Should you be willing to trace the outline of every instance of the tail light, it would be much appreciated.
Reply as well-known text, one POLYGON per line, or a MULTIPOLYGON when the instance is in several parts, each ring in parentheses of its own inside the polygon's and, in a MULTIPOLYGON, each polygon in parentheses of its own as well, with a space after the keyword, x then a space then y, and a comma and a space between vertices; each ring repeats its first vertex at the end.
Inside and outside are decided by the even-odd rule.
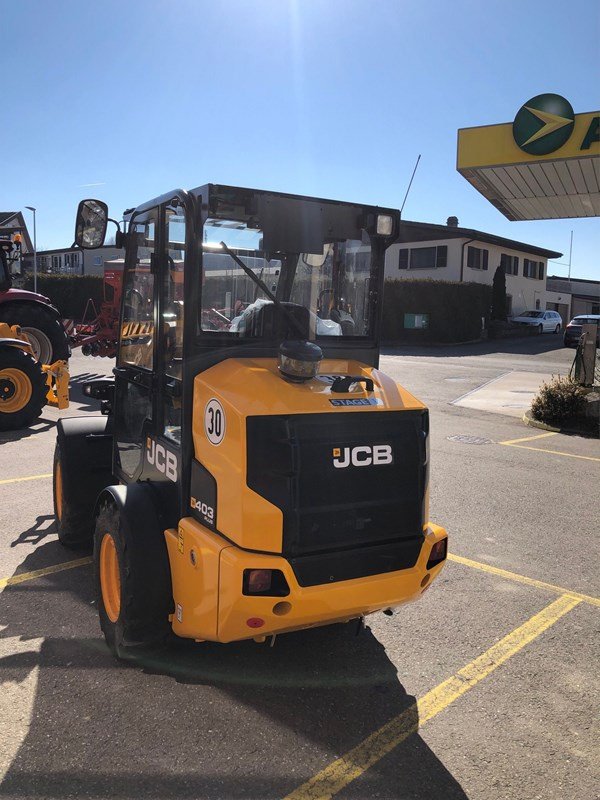
POLYGON ((426 567, 430 569, 445 560, 447 556, 447 547, 448 539, 444 538, 433 545, 426 567))
POLYGON ((243 585, 242 590, 244 595, 269 596, 289 596, 290 590, 284 575, 280 570, 260 569, 245 569, 243 575, 243 585))

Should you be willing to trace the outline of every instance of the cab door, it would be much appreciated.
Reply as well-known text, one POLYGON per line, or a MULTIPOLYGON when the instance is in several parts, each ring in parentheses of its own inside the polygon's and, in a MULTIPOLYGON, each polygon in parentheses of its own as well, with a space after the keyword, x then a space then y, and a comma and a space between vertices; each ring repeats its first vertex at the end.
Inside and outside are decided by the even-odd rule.
POLYGON ((122 299, 121 331, 115 371, 114 448, 114 470, 116 475, 126 483, 137 480, 142 473, 144 452, 148 437, 154 432, 156 416, 155 402, 157 343, 157 321, 156 300, 158 263, 159 207, 137 214, 131 221, 122 299))

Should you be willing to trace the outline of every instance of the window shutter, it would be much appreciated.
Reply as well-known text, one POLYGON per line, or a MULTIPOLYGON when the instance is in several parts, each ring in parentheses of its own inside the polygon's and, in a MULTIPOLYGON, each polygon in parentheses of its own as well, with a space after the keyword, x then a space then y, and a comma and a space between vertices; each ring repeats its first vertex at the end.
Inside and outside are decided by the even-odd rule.
POLYGON ((409 249, 401 249, 399 252, 399 260, 398 269, 408 269, 408 263, 409 249))
POLYGON ((436 268, 443 268, 447 266, 447 246, 438 246, 436 254, 436 265, 435 263, 436 268))
POLYGON ((489 252, 486 248, 482 250, 483 258, 483 262, 482 266, 483 270, 487 270, 488 268, 488 258, 489 252))
POLYGON ((541 281, 544 277, 544 266, 543 262, 539 262, 539 266, 538 277, 541 281))
POLYGON ((515 256, 514 259, 513 272, 514 276, 519 274, 519 258, 515 256))

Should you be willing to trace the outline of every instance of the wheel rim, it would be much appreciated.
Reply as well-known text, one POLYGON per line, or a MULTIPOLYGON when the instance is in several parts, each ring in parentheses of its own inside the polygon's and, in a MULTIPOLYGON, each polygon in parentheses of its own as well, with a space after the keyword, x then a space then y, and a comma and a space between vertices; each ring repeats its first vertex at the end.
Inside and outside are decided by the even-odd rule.
POLYGON ((44 364, 50 364, 52 355, 52 345, 47 335, 39 329, 21 326, 21 330, 27 337, 32 348, 34 358, 44 364))
POLYGON ((32 393, 32 386, 31 381, 27 375, 21 370, 14 368, 5 368, 0 371, 0 412, 7 413, 14 413, 19 411, 25 407, 31 399, 32 393))
POLYGON ((103 604, 107 615, 110 621, 115 623, 119 617, 121 601, 120 594, 120 581, 118 557, 115 543, 113 537, 109 534, 105 534, 102 540, 100 552, 100 581, 103 604))
POLYGON ((62 520, 62 470, 60 462, 57 462, 55 472, 55 495, 56 515, 59 522, 62 520))

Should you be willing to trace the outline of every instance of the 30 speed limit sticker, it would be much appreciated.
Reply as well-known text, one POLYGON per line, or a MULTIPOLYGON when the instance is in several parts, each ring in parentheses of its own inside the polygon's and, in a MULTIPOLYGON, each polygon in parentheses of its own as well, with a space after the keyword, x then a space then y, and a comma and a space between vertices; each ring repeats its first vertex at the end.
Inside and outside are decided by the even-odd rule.
POLYGON ((215 445, 219 445, 222 441, 224 437, 226 425, 225 413, 221 404, 217 399, 213 398, 207 404, 205 408, 204 419, 204 426, 206 435, 211 444, 215 445))

